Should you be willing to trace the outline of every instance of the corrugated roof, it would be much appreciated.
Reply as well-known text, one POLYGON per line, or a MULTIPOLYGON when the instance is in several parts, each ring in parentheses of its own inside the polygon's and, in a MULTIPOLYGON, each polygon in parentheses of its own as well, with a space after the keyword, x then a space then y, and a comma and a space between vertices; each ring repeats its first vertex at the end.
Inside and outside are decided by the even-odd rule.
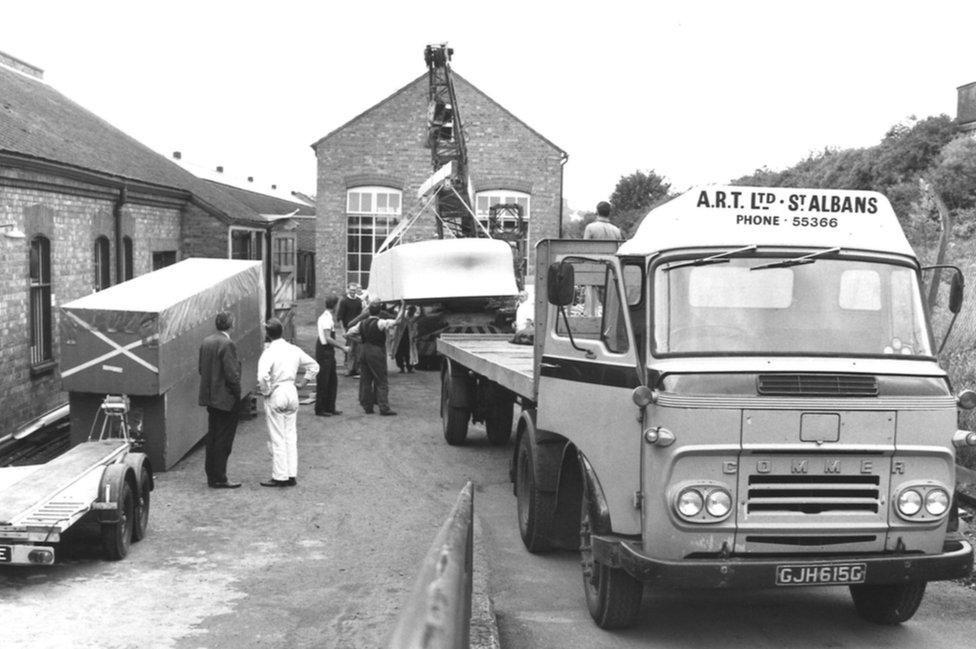
POLYGON ((205 207, 230 220, 263 221, 258 212, 220 188, 204 182, 65 96, 42 80, 32 78, 0 64, 0 151, 78 168, 121 180, 129 180, 189 192, 205 207))

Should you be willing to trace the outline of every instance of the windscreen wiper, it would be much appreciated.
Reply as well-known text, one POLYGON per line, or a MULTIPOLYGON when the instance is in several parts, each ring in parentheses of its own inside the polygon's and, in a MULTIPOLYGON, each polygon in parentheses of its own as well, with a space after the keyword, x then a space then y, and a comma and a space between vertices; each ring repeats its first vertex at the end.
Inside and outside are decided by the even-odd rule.
POLYGON ((830 254, 840 252, 840 247, 833 248, 816 252, 796 258, 782 260, 756 266, 750 268, 751 271, 772 268, 783 268, 812 263, 818 258, 830 254))
POLYGON ((757 249, 758 245, 751 245, 745 247, 727 251, 710 256, 677 263, 669 265, 663 269, 666 272, 679 268, 694 266, 700 266, 719 263, 726 263, 730 261, 730 257, 740 253, 753 252, 757 249))

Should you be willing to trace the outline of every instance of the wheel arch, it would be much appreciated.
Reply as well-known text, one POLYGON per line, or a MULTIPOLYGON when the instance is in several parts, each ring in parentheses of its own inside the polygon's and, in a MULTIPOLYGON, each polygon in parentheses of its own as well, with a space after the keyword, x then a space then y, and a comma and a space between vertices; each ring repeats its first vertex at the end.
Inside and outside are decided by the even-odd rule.
POLYGON ((109 465, 102 474, 98 490, 95 509, 100 523, 114 523, 120 520, 119 508, 119 500, 126 482, 134 492, 138 487, 138 480, 132 467, 127 462, 120 462, 109 465), (109 505, 114 503, 114 507, 109 505))
POLYGON ((593 526, 593 531, 597 533, 607 533, 612 531, 612 527, 609 507, 600 481, 590 462, 582 452, 577 451, 578 465, 583 487, 590 496, 591 509, 590 516, 593 526))

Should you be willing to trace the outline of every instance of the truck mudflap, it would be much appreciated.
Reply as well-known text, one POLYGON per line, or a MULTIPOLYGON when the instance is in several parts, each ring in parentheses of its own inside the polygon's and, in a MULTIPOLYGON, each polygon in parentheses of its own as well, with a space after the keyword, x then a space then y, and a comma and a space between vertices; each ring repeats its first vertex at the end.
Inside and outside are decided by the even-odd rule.
POLYGON ((908 554, 833 555, 828 558, 806 556, 720 557, 694 558, 675 561, 657 560, 642 553, 639 541, 608 535, 593 535, 592 548, 595 560, 610 567, 622 569, 637 579, 657 586, 696 588, 765 588, 797 586, 904 583, 911 581, 937 581, 964 577, 973 570, 973 546, 960 535, 951 536, 945 541, 942 554, 908 554))

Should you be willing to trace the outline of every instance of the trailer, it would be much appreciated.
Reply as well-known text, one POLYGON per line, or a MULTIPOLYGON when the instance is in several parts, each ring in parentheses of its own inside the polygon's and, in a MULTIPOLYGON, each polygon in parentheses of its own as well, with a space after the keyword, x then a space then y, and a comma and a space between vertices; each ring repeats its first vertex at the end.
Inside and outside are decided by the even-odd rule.
MULTIPOLYGON (((961 532, 955 504, 955 449, 976 446, 976 433, 956 429, 958 410, 976 408, 976 392, 954 388, 938 362, 939 346, 921 297, 924 271, 886 198, 874 192, 813 189, 708 186, 694 189, 651 211, 629 241, 543 240, 536 247, 534 341, 521 347, 499 337, 445 336, 437 344, 443 358, 441 412, 447 443, 463 443, 469 421, 484 420, 492 442, 505 443, 511 433, 514 403, 520 403, 511 466, 520 536, 529 553, 571 548, 580 551, 585 601, 595 624, 605 629, 627 627, 640 616, 643 586, 738 589, 847 586, 858 615, 877 624, 898 624, 913 617, 929 582, 967 576, 973 568, 973 547, 961 532)), ((964 299, 961 270, 942 266, 953 273, 947 287, 944 343, 964 299)))
POLYGON ((88 439, 48 462, 41 464, 0 468, 0 564, 19 565, 52 565, 55 560, 55 546, 67 530, 86 517, 94 518, 100 526, 103 555, 109 560, 120 560, 127 555, 131 542, 144 539, 148 528, 151 492, 154 486, 152 466, 146 454, 133 449, 138 446, 138 430, 133 430, 128 421, 128 397, 110 394, 104 399, 88 439))

